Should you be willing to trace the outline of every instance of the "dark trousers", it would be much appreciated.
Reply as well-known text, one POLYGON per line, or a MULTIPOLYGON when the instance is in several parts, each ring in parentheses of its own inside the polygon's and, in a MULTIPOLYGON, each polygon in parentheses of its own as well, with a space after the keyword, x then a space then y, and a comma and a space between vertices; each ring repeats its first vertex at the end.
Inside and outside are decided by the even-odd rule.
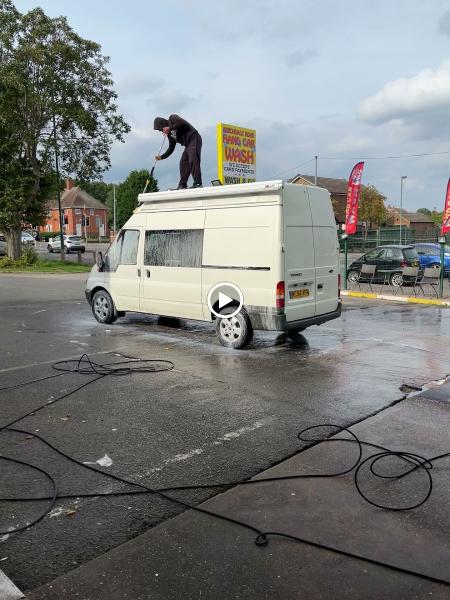
POLYGON ((195 132, 191 137, 187 145, 184 150, 180 160, 180 178, 179 187, 186 186, 189 176, 192 175, 194 184, 201 184, 202 182, 200 162, 201 162, 201 157, 202 139, 199 133, 195 132))

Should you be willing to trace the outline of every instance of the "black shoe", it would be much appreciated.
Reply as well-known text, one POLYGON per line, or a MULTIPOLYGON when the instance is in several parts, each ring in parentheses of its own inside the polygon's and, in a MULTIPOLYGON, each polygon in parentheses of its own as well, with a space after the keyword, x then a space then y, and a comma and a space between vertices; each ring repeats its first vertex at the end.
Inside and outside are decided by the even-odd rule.
POLYGON ((178 185, 178 187, 176 189, 178 190, 187 189, 187 185, 178 185))
POLYGON ((203 188, 202 183, 194 183, 191 187, 190 189, 197 188, 201 188, 202 186, 203 188))

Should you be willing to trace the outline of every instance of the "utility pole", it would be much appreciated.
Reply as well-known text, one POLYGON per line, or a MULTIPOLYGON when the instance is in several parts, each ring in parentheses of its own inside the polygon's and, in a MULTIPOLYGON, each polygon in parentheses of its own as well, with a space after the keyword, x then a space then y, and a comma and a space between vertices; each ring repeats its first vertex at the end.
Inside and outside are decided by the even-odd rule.
POLYGON ((315 180, 314 182, 317 187, 317 180, 318 162, 318 157, 317 155, 313 158, 315 158, 315 180))
POLYGON ((408 177, 406 176, 401 176, 401 188, 400 193, 401 191, 400 198, 400 225, 399 223, 400 228, 399 233, 400 231, 400 246, 402 243, 402 221, 403 201, 403 181, 408 177))
POLYGON ((55 164, 56 175, 57 193, 58 206, 60 227, 60 248, 61 260, 65 262, 64 245, 64 220, 61 205, 60 184, 59 167, 58 150, 57 143, 56 122, 54 108, 53 106, 53 111, 52 118, 53 122, 54 142, 55 164))

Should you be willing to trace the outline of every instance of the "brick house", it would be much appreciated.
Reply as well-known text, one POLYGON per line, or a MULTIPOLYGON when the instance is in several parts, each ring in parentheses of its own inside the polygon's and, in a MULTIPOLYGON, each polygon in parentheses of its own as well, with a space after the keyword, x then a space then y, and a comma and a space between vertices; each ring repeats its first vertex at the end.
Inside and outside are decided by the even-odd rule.
MULTIPOLYGON (((336 223, 341 224, 345 223, 348 180, 342 179, 317 177, 317 186, 327 189, 330 194, 336 221, 336 223)), ((306 185, 314 185, 314 176, 297 174, 290 182, 291 183, 306 185)))
MULTIPOLYGON (((108 218, 108 209, 105 205, 77 186, 75 186, 73 181, 69 179, 66 182, 66 186, 61 196, 61 207, 64 213, 64 233, 70 235, 79 235, 85 238, 90 238, 109 237, 108 218)), ((48 203, 48 213, 46 222, 38 230, 42 232, 59 232, 60 228, 58 205, 56 198, 48 203)))
MULTIPOLYGON (((415 212, 409 212, 402 209, 401 221, 402 227, 403 227, 415 230, 418 234, 432 234, 435 232, 436 226, 433 220, 429 216, 415 212)), ((400 209, 398 208, 389 206, 388 209, 389 216, 387 220, 387 226, 400 226, 400 209)))

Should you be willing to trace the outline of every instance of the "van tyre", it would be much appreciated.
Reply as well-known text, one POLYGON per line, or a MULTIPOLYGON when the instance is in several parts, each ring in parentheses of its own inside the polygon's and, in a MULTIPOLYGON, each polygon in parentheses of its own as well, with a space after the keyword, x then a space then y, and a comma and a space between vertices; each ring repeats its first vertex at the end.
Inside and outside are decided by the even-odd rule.
MULTIPOLYGON (((221 344, 222 345, 229 348, 239 349, 244 347, 250 342, 253 337, 253 328, 249 317, 247 313, 243 308, 236 315, 230 318, 217 318, 215 326, 217 335, 221 344)), ((220 313, 223 314, 232 313, 236 308, 232 306, 226 308, 220 313)))
POLYGON ((94 295, 92 299, 92 311, 94 316, 97 321, 103 324, 110 324, 116 320, 114 304, 112 299, 110 295, 107 291, 102 289, 97 291, 94 295))
POLYGON ((287 333, 288 337, 292 340, 294 341, 298 340, 304 330, 304 328, 299 328, 301 329, 292 330, 288 330, 287 333))

